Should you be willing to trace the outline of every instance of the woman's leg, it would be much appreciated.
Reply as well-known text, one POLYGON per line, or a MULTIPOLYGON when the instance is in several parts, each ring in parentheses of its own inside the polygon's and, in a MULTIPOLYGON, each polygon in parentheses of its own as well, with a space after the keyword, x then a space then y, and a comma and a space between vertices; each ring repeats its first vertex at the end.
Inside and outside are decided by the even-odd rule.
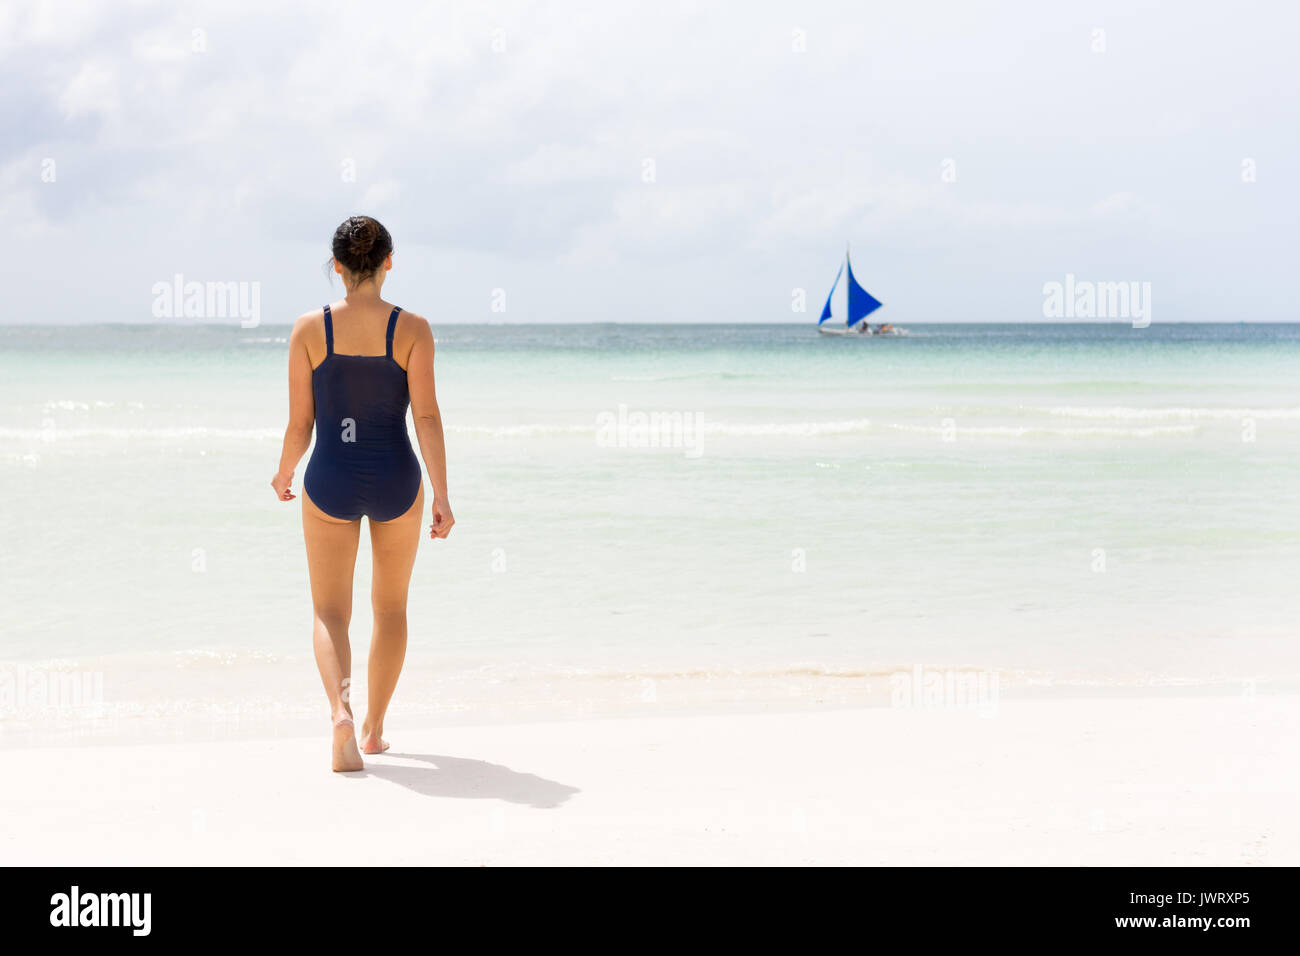
POLYGON ((379 753, 389 746, 382 739, 384 718, 400 674, 407 646, 407 597, 422 526, 424 494, 422 484, 416 500, 404 515, 387 522, 370 522, 373 566, 372 599, 374 624, 368 668, 367 714, 361 729, 361 746, 364 753, 379 753))
POLYGON ((352 607, 353 578, 359 537, 360 521, 346 521, 329 516, 314 505, 304 491, 302 495, 302 513, 314 614, 313 637, 314 653, 330 706, 334 724, 332 765, 335 771, 362 770, 363 762, 357 747, 349 699, 351 656, 348 632, 352 607))

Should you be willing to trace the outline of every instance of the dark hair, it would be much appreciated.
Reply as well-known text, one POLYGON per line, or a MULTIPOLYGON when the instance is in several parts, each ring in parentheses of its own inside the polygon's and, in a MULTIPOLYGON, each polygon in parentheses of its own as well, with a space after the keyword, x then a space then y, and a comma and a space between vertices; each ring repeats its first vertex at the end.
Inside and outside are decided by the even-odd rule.
POLYGON ((381 223, 369 216, 352 216, 343 222, 335 231, 332 243, 333 258, 358 280, 370 278, 379 268, 393 249, 390 233, 381 223))

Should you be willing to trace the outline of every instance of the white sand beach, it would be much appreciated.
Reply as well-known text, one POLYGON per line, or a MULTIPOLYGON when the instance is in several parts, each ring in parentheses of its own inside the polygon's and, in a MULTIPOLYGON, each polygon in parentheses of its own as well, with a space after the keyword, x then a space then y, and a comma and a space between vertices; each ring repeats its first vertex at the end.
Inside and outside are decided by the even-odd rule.
MULTIPOLYGON (((1221 4, 960 3, 658 3, 650 17, 616 3, 335 4, 321 17, 262 2, 105 4, 15 0, 0 8, 8 108, 0 188, 5 294, 0 340, 0 866, 1300 866, 1300 312, 1291 282, 1297 217, 1295 13, 1225 17, 1221 4), (351 775, 331 772, 333 716, 380 723, 393 748, 351 775)), ((1010 893, 957 918, 924 872, 914 937, 1029 935, 1010 893)), ((227 879, 219 910, 158 906, 187 939, 223 922, 241 946, 259 934, 235 914, 266 902, 227 879)), ((1042 940, 1107 923, 1119 910, 1058 911, 1059 881, 1019 875, 1051 891, 1042 940)), ((7 939, 82 911, 69 898, 0 918, 7 939)), ((1245 892, 1218 880, 1140 890, 1245 892)), ((865 916, 899 924, 902 911, 879 898, 865 916)), ((104 885, 102 914, 141 878, 104 885)), ((347 731, 338 731, 336 766, 356 765, 347 731)), ((352 904, 369 921, 392 909, 352 904)))
POLYGON ((995 715, 881 708, 792 714, 638 717, 404 731, 390 727, 393 750, 354 775, 328 772, 328 738, 9 750, 0 803, 0 861, 6 864, 92 865, 367 864, 531 865, 536 864, 874 864, 1293 865, 1300 861, 1300 780, 1294 758, 1300 697, 1259 695, 1002 701, 995 715))

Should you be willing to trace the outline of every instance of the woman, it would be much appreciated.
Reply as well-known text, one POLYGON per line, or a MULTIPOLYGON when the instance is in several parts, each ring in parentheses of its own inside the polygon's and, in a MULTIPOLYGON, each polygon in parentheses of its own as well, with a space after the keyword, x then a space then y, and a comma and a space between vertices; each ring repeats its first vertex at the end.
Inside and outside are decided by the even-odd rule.
POLYGON ((342 276, 346 294, 341 301, 298 317, 289 340, 289 416, 279 468, 271 483, 281 502, 295 499, 290 489, 294 471, 316 432, 316 443, 304 477, 302 515, 314 612, 314 652, 332 712, 334 772, 363 770, 362 752, 373 755, 389 748, 382 736, 385 714, 397 683, 406 650, 408 589, 418 544, 424 494, 421 472, 406 431, 406 411, 412 409, 417 438, 433 489, 431 538, 447 538, 454 522, 447 495, 444 436, 434 386, 434 339, 427 320, 383 301, 380 291, 393 262, 391 234, 372 217, 351 217, 336 229, 332 246, 334 270, 342 276), (349 637, 354 569, 362 515, 369 518, 373 565, 372 597, 374 624, 368 670, 368 713, 362 725, 359 751, 349 697, 351 658, 349 637))

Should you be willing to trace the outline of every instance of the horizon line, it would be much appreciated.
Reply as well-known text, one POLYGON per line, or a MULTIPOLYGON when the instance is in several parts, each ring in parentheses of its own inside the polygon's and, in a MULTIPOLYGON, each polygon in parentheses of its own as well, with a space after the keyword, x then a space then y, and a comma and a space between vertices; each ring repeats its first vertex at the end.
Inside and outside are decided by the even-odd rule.
MULTIPOLYGON (((671 321, 576 320, 564 321, 471 321, 449 320, 435 322, 430 320, 432 325, 472 327, 531 327, 588 325, 651 326, 743 326, 766 327, 777 326, 816 329, 818 325, 804 321, 671 321)), ((239 321, 128 320, 13 322, 0 320, 0 327, 88 327, 121 326, 231 328, 250 332, 262 327, 292 328, 294 321, 259 322, 256 326, 244 327, 239 321)), ((1090 319, 984 320, 937 319, 920 321, 902 320, 918 326, 949 325, 1037 325, 1060 326, 1083 325, 1108 326, 1131 326, 1131 320, 1090 319)), ((1300 317, 1292 319, 1183 319, 1171 321, 1152 321, 1147 327, 1158 325, 1277 325, 1300 324, 1300 317)))

